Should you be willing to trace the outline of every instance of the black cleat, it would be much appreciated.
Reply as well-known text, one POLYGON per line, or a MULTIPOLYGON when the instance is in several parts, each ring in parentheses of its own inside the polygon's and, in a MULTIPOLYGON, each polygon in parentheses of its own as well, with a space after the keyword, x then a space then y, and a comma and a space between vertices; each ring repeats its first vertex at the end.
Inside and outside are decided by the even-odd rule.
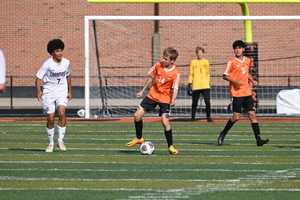
POLYGON ((257 146, 263 146, 263 145, 268 143, 269 141, 269 139, 265 139, 267 140, 257 140, 257 146))
POLYGON ((222 145, 225 137, 226 135, 227 134, 223 131, 221 131, 219 136, 218 139, 218 145, 222 145))
POLYGON ((215 122, 210 118, 209 119, 208 117, 207 122, 215 122))

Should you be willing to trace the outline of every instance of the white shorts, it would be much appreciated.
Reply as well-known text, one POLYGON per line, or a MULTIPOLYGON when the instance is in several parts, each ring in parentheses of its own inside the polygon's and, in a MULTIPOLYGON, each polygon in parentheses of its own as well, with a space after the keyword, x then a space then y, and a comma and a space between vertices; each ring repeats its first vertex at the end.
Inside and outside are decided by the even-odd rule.
POLYGON ((42 97, 42 103, 43 113, 45 114, 49 114, 53 113, 57 110, 58 106, 62 105, 66 107, 68 103, 67 94, 63 94, 63 95, 56 96, 44 95, 42 97))

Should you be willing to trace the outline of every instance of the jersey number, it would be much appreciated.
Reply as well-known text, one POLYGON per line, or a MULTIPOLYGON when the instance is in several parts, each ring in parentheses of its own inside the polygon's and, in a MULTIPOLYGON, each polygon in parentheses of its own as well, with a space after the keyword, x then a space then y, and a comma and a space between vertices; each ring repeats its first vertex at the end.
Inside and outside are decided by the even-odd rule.
POLYGON ((165 80, 165 78, 162 78, 158 81, 163 84, 164 84, 165 80))
POLYGON ((59 85, 61 79, 57 79, 59 85))
POLYGON ((246 72, 245 68, 243 66, 242 70, 242 74, 245 74, 246 72))

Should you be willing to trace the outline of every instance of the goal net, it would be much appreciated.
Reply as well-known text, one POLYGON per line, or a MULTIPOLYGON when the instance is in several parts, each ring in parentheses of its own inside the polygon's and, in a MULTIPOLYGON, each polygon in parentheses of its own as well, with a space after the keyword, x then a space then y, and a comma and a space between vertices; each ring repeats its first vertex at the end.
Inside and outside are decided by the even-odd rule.
MULTIPOLYGON (((211 105, 212 117, 216 117, 230 114, 227 108, 230 101, 228 82, 221 78, 227 61, 234 56, 232 44, 235 40, 245 40, 244 20, 251 20, 252 30, 252 41, 256 46, 257 56, 253 63, 256 67, 254 76, 258 79, 259 85, 254 92, 257 99, 257 115, 276 115, 276 96, 282 90, 299 88, 300 82, 300 16, 206 16, 201 17, 185 16, 168 16, 85 16, 85 109, 87 118, 108 117, 125 117, 132 116, 142 99, 136 98, 136 93, 142 89, 148 77, 147 73, 154 63, 161 61, 163 50, 168 47, 173 47, 180 53, 174 65, 179 68, 181 75, 179 94, 176 101, 176 105, 172 110, 172 117, 180 116, 189 117, 191 113, 191 98, 186 91, 190 61, 196 58, 195 50, 198 45, 205 49, 204 57, 210 61, 211 67, 211 105)), ((197 109, 196 117, 205 117, 205 104, 201 95, 197 109)), ((157 116, 157 112, 148 112, 145 116, 157 116)), ((142 98, 147 95, 147 90, 142 98)))

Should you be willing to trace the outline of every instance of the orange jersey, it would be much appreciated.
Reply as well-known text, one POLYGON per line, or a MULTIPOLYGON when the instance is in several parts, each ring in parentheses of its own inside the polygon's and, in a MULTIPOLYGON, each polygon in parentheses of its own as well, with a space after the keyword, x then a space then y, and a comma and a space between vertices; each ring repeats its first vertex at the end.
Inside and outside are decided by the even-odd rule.
POLYGON ((252 95, 251 90, 248 79, 249 77, 250 64, 250 60, 249 58, 244 56, 244 58, 242 61, 237 59, 236 57, 231 58, 228 62, 225 70, 223 74, 229 76, 233 79, 242 82, 242 85, 238 86, 235 84, 230 82, 230 96, 233 97, 243 97, 252 95))
POLYGON ((175 66, 171 69, 166 69, 168 68, 164 67, 162 62, 158 62, 149 70, 148 74, 152 77, 154 78, 154 83, 149 92, 147 96, 148 97, 153 100, 162 103, 170 103, 172 96, 172 89, 179 89, 180 72, 179 71, 175 66))

